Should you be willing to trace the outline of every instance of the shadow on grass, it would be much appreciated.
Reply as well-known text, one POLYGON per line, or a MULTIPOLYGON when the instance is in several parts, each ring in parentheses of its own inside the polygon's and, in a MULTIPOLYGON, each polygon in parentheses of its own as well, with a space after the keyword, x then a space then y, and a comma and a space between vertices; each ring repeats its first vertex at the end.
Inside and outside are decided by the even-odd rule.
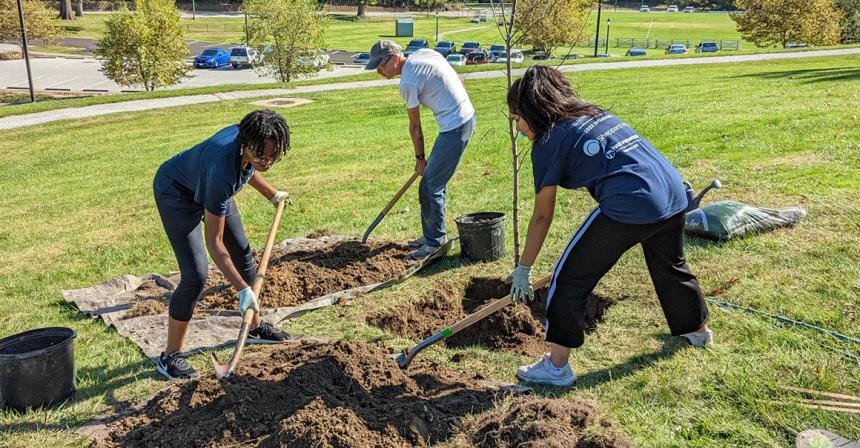
POLYGON ((772 80, 780 80, 787 79, 798 80, 807 83, 860 80, 860 68, 854 67, 839 67, 835 68, 805 69, 756 73, 734 76, 730 78, 756 78, 772 80))
POLYGON ((650 353, 638 355, 629 358, 624 362, 610 367, 586 373, 578 378, 576 387, 580 389, 589 389, 600 385, 606 382, 616 380, 633 374, 640 370, 647 368, 658 362, 672 357, 676 352, 689 345, 683 338, 675 337, 668 335, 661 335, 660 338, 663 342, 661 349, 650 353))

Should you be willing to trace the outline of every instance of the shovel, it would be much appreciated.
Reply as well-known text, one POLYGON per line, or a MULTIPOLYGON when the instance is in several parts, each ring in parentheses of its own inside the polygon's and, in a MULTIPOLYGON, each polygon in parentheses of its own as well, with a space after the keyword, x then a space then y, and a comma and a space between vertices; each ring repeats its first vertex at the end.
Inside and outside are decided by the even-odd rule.
POLYGON ((365 232, 362 239, 362 244, 365 244, 370 234, 402 196, 411 186, 419 176, 419 175, 416 171, 397 193, 382 211, 375 219, 365 232))
MULTIPOLYGON (((227 365, 220 364, 214 353, 210 353, 214 371, 216 376, 219 380, 229 377, 237 366, 241 356, 255 311, 249 307, 244 313, 235 350, 227 365)), ((258 298, 261 292, 278 225, 285 205, 284 200, 278 203, 275 215, 264 249, 258 268, 257 273, 252 289, 258 298)))
MULTIPOLYGON (((458 333, 490 315, 512 303, 511 295, 508 295, 494 301, 466 317, 418 343, 413 349, 404 349, 402 353, 396 356, 396 360, 400 368, 404 370, 408 368, 413 359, 419 352, 436 343, 458 333)), ((533 284, 533 289, 537 290, 549 284, 551 280, 551 275, 547 275, 533 284)))

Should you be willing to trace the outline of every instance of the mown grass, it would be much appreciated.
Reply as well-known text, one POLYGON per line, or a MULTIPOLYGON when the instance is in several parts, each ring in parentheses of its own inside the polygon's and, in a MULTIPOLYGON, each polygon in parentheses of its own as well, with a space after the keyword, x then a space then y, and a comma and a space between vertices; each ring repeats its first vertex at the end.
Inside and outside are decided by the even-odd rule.
MULTIPOLYGON (((728 15, 724 14, 682 14, 644 13, 606 9, 601 16, 601 38, 605 37, 606 20, 611 17, 612 23, 610 37, 613 42, 616 37, 631 38, 686 39, 697 43, 702 39, 731 40, 741 39, 728 15)), ((395 36, 395 17, 371 17, 366 20, 357 20, 353 15, 333 14, 329 17, 326 38, 326 48, 353 51, 367 51, 376 40, 383 38, 391 39, 405 46, 411 38, 395 36)), ((180 23, 185 30, 187 39, 218 43, 227 42, 239 43, 244 41, 244 17, 238 16, 233 18, 215 17, 181 18, 180 23)), ((484 23, 471 23, 470 18, 456 18, 440 16, 438 21, 440 34, 459 31, 439 37, 460 43, 470 40, 476 40, 487 46, 503 41, 491 17, 484 23)), ((68 37, 82 37, 98 39, 103 35, 108 14, 88 14, 68 24, 64 24, 68 37)), ((436 16, 417 13, 414 17, 414 37, 428 39, 432 46, 436 41, 436 16)), ((583 38, 593 37, 597 21, 597 14, 594 10, 583 32, 583 38)))
MULTIPOLYGON (((725 185, 708 200, 731 199, 770 207, 803 204, 810 214, 798 227, 721 244, 689 239, 688 260, 706 292, 739 278, 719 299, 786 315, 859 338, 860 198, 860 128, 855 110, 860 98, 860 56, 740 64, 573 73, 573 81, 583 95, 627 120, 668 156, 692 183, 701 187, 717 176, 725 185)), ((0 337, 41 326, 60 325, 75 328, 79 394, 62 408, 26 413, 0 412, 0 446, 83 446, 74 429, 99 413, 164 387, 138 349, 101 323, 82 316, 61 302, 59 290, 89 286, 126 273, 166 272, 176 269, 175 259, 163 234, 151 194, 151 178, 162 160, 194 144, 254 108, 236 100, 215 108, 205 105, 108 116, 0 132, 0 186, 7 194, 0 210, 4 225, 0 231, 0 337)), ((775 403, 791 395, 776 388, 777 383, 857 394, 860 390, 860 366, 823 345, 857 353, 859 347, 838 343, 812 332, 783 327, 758 317, 711 308, 717 344, 712 350, 694 350, 669 336, 638 248, 628 253, 598 286, 598 293, 620 300, 572 359, 581 381, 570 391, 539 390, 556 397, 584 396, 599 402, 633 441, 644 447, 786 446, 800 430, 818 427, 860 439, 860 422, 856 417, 775 403)), ((308 95, 316 102, 282 112, 294 131, 293 150, 265 177, 291 193, 294 203, 282 220, 278 238, 298 236, 323 227, 358 236, 412 171, 406 115, 393 87, 308 95)), ((490 79, 466 84, 478 111, 478 132, 449 188, 449 227, 456 215, 481 210, 511 211, 511 180, 503 114, 504 80, 490 79)), ((411 343, 366 325, 364 315, 417 298, 439 282, 464 282, 477 275, 504 276, 511 270, 512 257, 493 263, 466 263, 454 254, 422 274, 389 289, 301 317, 286 327, 293 333, 373 342, 397 348, 411 343)), ((565 192, 559 195, 555 222, 535 271, 545 273, 594 202, 582 192, 565 192)), ((453 351, 436 347, 423 353, 456 368, 512 381, 515 367, 529 359, 473 347, 459 364, 448 360, 453 351)), ((401 240, 418 233, 417 201, 412 190, 376 230, 375 236, 401 240)), ((237 198, 252 244, 261 246, 272 217, 272 206, 246 188, 237 198)), ((531 210, 530 172, 526 163, 522 194, 524 215, 531 210)), ((209 369, 205 356, 191 359, 198 368, 209 369)), ((432 117, 425 113, 429 136, 433 133, 432 117)), ((510 250, 512 228, 509 220, 505 226, 510 250)))

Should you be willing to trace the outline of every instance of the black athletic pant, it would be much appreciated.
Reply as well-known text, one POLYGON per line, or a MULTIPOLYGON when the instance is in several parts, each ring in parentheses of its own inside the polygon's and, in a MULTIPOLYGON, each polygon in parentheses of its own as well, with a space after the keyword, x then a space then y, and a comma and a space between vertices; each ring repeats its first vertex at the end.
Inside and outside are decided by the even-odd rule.
MULTIPOLYGON (((185 322, 191 320, 194 309, 208 277, 208 257, 201 230, 204 211, 192 201, 172 192, 161 192, 156 189, 155 196, 157 207, 165 230, 177 259, 181 275, 180 283, 171 295, 169 305, 169 316, 176 320, 185 322)), ((244 231, 235 201, 231 198, 228 202, 223 241, 238 272, 248 284, 252 284, 256 275, 256 267, 248 240, 244 231)))
POLYGON ((696 278, 690 271, 685 260, 683 247, 685 216, 684 212, 657 223, 640 225, 618 223, 605 216, 598 208, 592 212, 571 239, 555 266, 547 300, 547 341, 571 348, 579 347, 584 343, 585 309, 586 299, 599 281, 628 249, 637 244, 642 245, 647 266, 661 306, 672 334, 678 335, 695 331, 708 320, 709 313, 696 278))

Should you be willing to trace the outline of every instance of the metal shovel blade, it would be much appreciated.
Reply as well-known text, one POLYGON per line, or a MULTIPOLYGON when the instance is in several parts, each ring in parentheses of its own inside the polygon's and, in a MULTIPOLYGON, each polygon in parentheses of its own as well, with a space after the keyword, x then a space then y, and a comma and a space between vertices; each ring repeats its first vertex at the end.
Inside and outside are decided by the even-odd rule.
POLYGON ((211 354, 211 357, 213 365, 213 370, 216 376, 219 380, 229 377, 235 369, 241 357, 244 346, 246 342, 250 326, 250 321, 253 314, 253 310, 248 310, 240 328, 239 338, 238 338, 234 352, 228 364, 224 365, 220 364, 214 354, 211 354))
POLYGON ((211 360, 213 365, 213 370, 217 379, 221 380, 222 379, 229 377, 230 373, 229 367, 228 365, 220 364, 217 358, 214 353, 210 353, 211 360))

